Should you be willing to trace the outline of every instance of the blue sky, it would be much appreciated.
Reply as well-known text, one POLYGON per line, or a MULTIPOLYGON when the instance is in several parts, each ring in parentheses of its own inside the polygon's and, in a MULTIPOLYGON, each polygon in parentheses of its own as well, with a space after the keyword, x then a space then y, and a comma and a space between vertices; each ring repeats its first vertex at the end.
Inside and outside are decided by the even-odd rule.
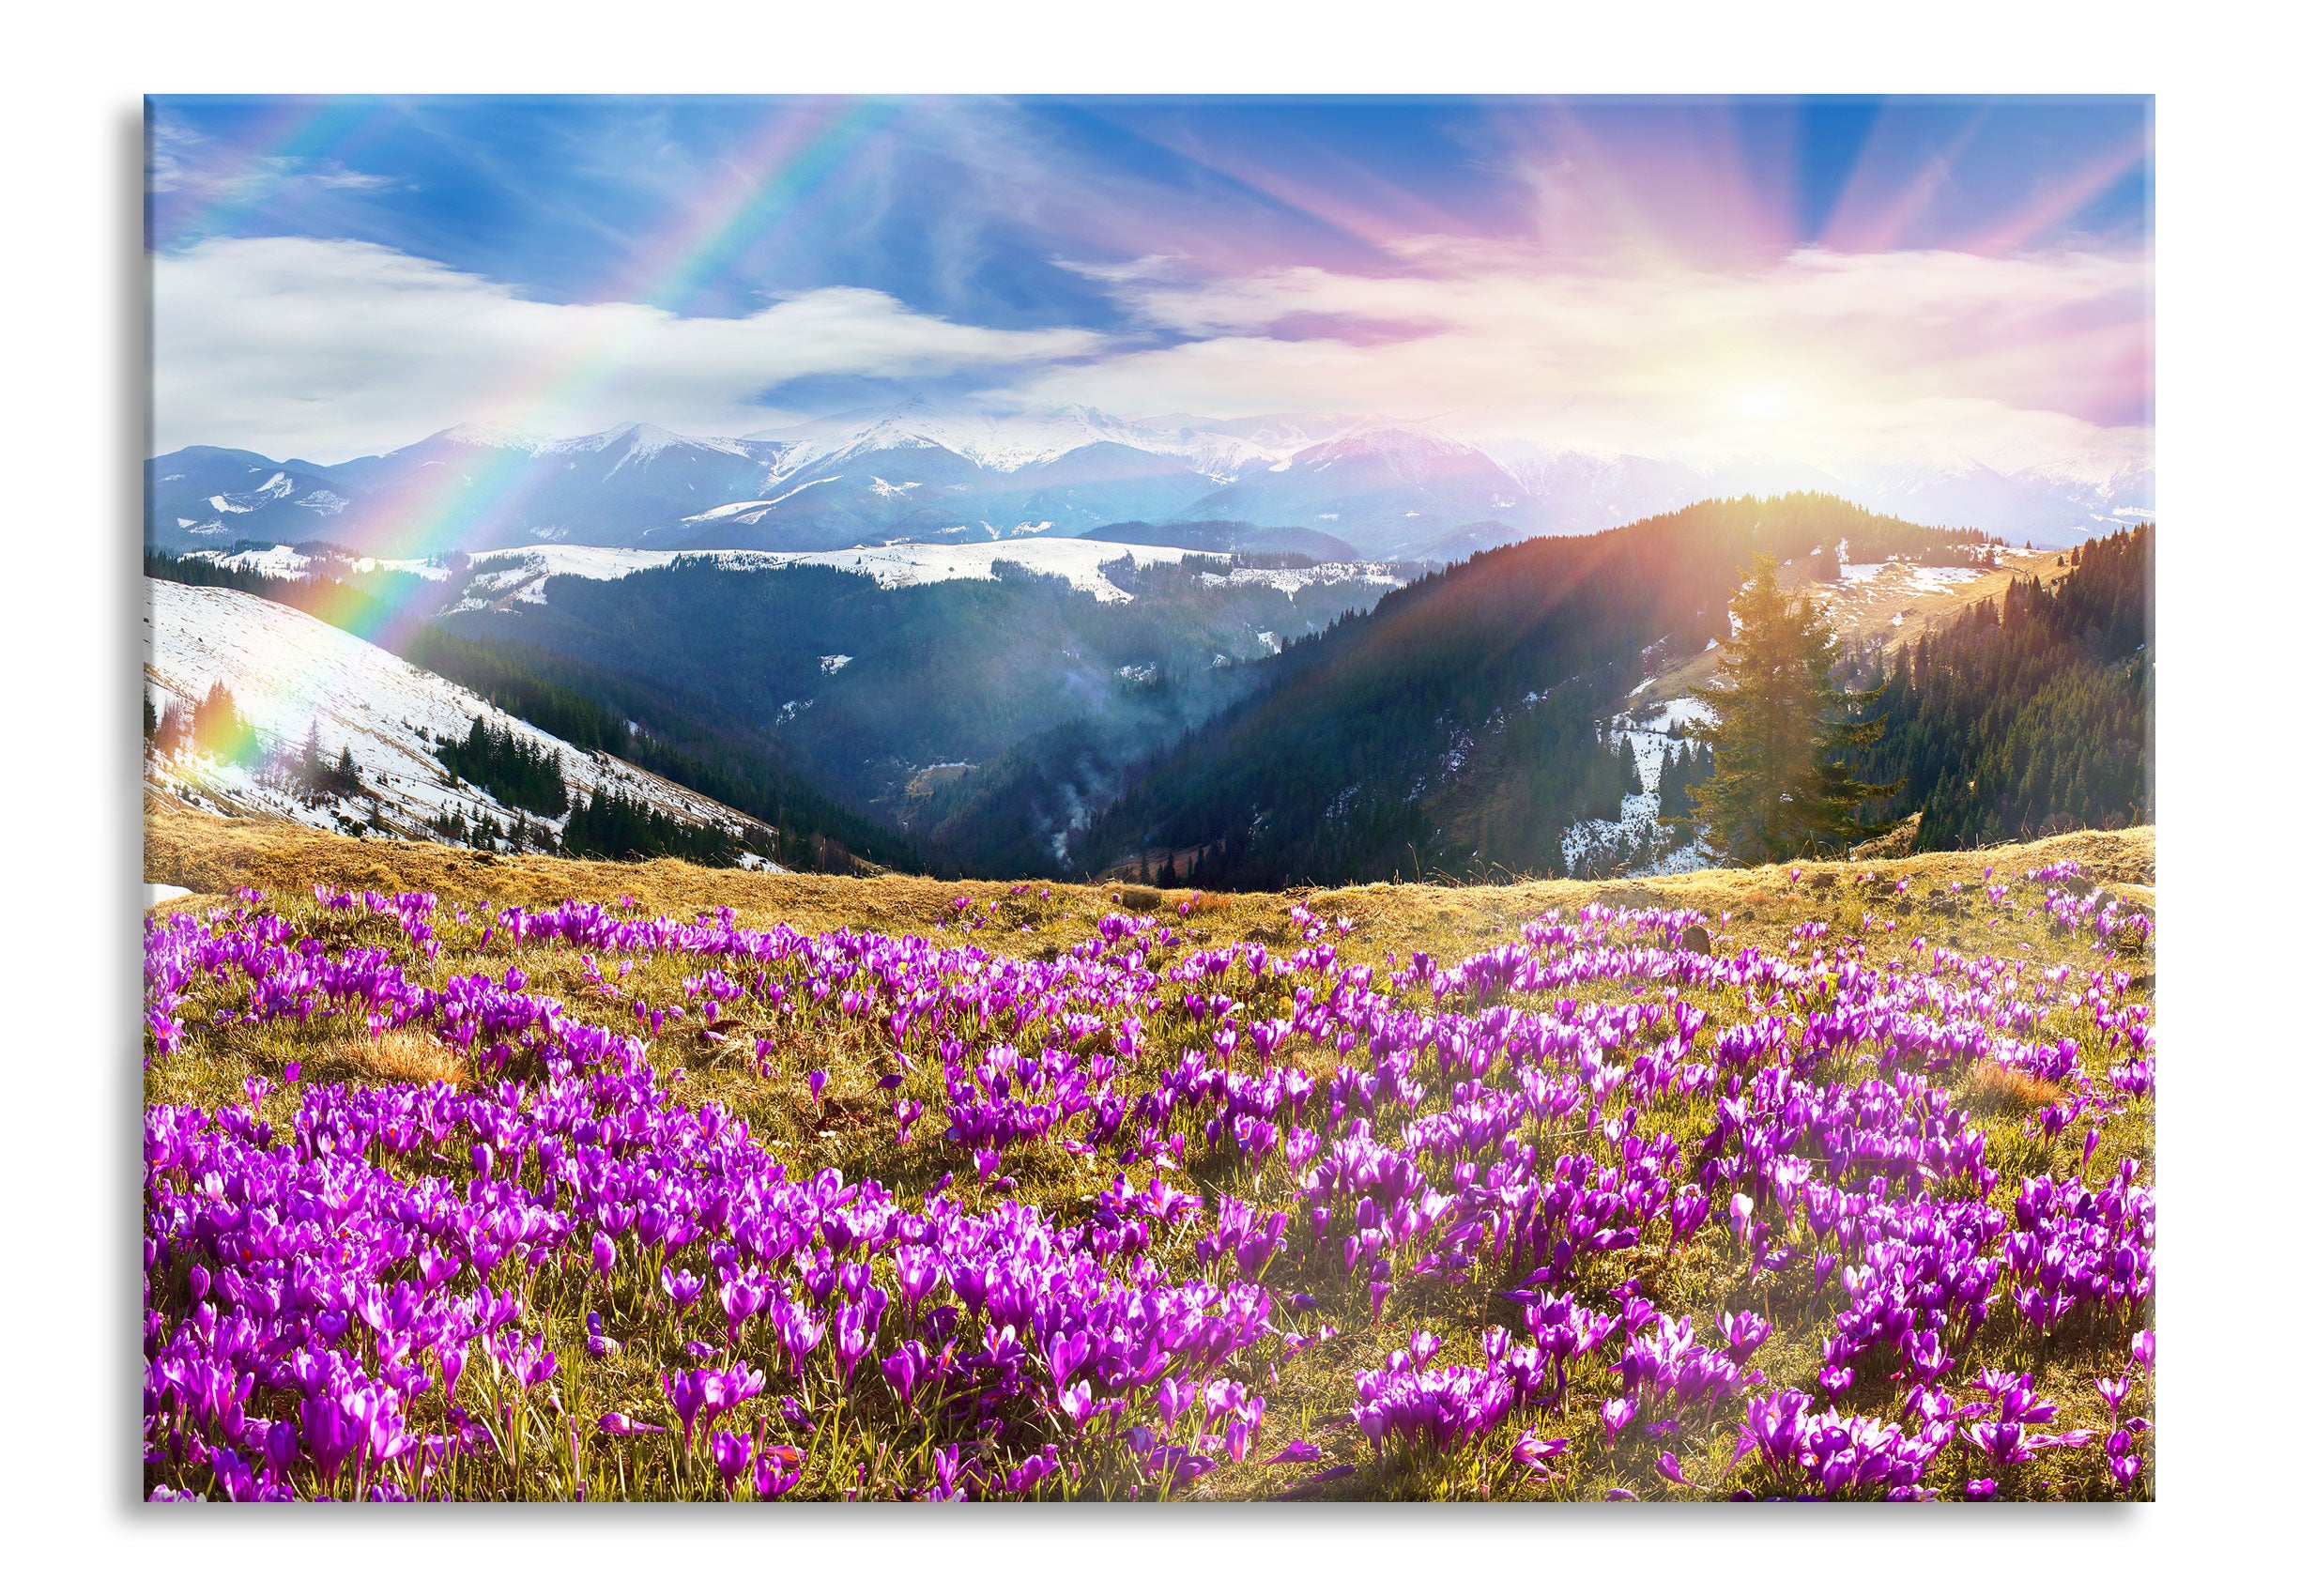
POLYGON ((733 431, 906 391, 1007 406, 1077 401, 1129 413, 1358 407, 1434 418, 1464 433, 1580 432, 1591 447, 1749 450, 1894 448, 1931 426, 1945 454, 1995 436, 2047 451, 2145 428, 2150 413, 2150 114, 2146 100, 1219 100, 161 99, 149 104, 161 445, 224 441, 321 455, 388 446, 465 419, 556 430, 633 419, 733 431))

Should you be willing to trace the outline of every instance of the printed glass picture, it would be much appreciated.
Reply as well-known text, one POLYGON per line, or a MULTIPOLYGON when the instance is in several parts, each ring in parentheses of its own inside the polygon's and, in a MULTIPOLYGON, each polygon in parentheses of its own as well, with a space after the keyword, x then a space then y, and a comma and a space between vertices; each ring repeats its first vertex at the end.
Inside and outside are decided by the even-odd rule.
POLYGON ((154 1500, 2067 1501, 2150 1498, 2154 1468, 2154 105, 2143 99, 159 98, 146 102, 152 406, 145 536, 144 1491, 154 1500))

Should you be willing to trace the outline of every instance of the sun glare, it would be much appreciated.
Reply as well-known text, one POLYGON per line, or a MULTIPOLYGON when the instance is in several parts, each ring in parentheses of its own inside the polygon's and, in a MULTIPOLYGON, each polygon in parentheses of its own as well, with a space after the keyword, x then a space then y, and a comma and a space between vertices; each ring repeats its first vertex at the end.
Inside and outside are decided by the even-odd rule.
POLYGON ((1789 396, 1780 388, 1769 386, 1754 386, 1739 390, 1731 396, 1730 407, 1739 419, 1753 422, 1771 422, 1782 419, 1792 407, 1789 396))

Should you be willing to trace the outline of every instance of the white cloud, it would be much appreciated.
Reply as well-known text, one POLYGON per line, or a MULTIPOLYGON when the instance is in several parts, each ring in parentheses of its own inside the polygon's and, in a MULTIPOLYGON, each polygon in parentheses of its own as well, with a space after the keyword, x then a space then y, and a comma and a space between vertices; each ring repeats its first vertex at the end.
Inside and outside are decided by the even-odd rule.
POLYGON ((267 176, 279 182, 298 181, 324 189, 364 192, 387 190, 399 186, 396 178, 345 167, 333 158, 312 162, 287 157, 268 157, 264 159, 263 169, 267 176))
POLYGON ((1210 280, 1185 278, 1170 260, 1091 271, 1145 326, 1178 334, 1178 341, 1029 375, 1010 391, 1018 401, 1087 401, 1122 413, 1364 410, 1431 417, 1466 437, 1526 437, 1558 445, 1698 456, 1756 453, 1829 461, 1924 454, 1974 458, 2009 469, 2094 447, 2139 446, 2139 434, 2084 420, 2146 396, 2151 284, 2147 259, 2076 253, 2003 258, 1940 251, 1850 255, 1808 249, 1746 270, 1696 268, 1665 256, 1622 253, 1598 265, 1559 266, 1530 250, 1430 238, 1402 246, 1395 274, 1349 274, 1299 266, 1210 280))
POLYGON ((2088 416, 2144 410, 2150 377, 2151 286, 2148 258, 2073 252, 2005 257, 1939 251, 1854 254, 1808 250, 1738 269, 1697 267, 1654 253, 1562 264, 1527 249, 1436 237, 1397 246, 1398 269, 1383 276, 1296 266, 1207 277, 1173 255, 1087 269, 1135 324, 1124 339, 1076 329, 998 330, 927 315, 877 290, 829 287, 784 299, 742 318, 682 317, 638 304, 565 305, 377 245, 289 238, 209 241, 155 262, 158 447, 213 441, 325 460, 399 445, 457 421, 562 435, 640 419, 691 433, 736 433, 781 423, 755 396, 790 378, 828 376, 985 381, 989 404, 1079 402, 1124 415, 1352 411, 1418 417, 1471 438, 1708 459, 1752 454, 1818 464, 1974 460, 2007 471, 2082 454, 2146 461, 2146 429, 2095 424, 2088 416))
POLYGON ((328 461, 394 446, 464 421, 563 435, 640 419, 693 433, 738 433, 777 419, 753 403, 759 391, 796 377, 838 374, 912 379, 965 369, 1083 357, 1103 347, 1099 335, 1076 330, 1006 330, 970 326, 922 314, 874 289, 828 288, 786 298, 743 318, 683 317, 636 303, 561 304, 523 298, 506 285, 375 244, 295 238, 208 240, 154 261, 155 436, 160 452, 205 441, 328 461))

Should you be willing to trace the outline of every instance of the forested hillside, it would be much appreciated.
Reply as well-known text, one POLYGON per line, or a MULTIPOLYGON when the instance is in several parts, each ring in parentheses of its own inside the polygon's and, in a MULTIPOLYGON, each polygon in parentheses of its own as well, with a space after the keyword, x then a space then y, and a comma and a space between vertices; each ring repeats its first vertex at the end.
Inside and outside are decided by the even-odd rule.
POLYGON ((1114 774, 1167 747, 1184 729, 1242 696, 1260 681, 1247 664, 1390 589, 1396 579, 1380 567, 1291 568, 1299 558, 1188 556, 1178 561, 1112 564, 1123 602, 1014 562, 991 565, 995 579, 887 585, 861 573, 819 567, 734 571, 698 559, 609 581, 554 576, 546 602, 452 615, 439 628, 495 651, 541 648, 630 683, 667 684, 710 705, 718 725, 756 729, 792 749, 808 776, 848 805, 907 826, 921 852, 958 868, 983 867, 990 855, 1022 874, 1063 870, 1066 834, 1115 791, 1114 774))
POLYGON ((1252 887, 1491 869, 1561 874, 1557 835, 1572 821, 1614 810, 1630 780, 1620 746, 1598 724, 1658 659, 1697 652, 1728 627, 1726 601, 1759 548, 1810 571, 1838 551, 1937 559, 1985 539, 1878 516, 1827 495, 1714 500, 1593 536, 1532 540, 1487 551, 1417 582, 1285 651, 1259 692, 1141 771, 1079 851, 1089 866, 1173 854, 1180 880, 1252 887))
MULTIPOLYGON (((1642 777, 1616 714, 1637 688, 1648 711, 1682 688, 1651 686, 1729 635, 1728 600, 1758 551, 1782 560, 1785 579, 1867 592, 1884 578, 1838 571, 1899 558, 1898 570, 1987 561, 1989 539, 1880 516, 1827 496, 1709 501, 1603 533, 1509 544, 1395 588, 1400 574, 1279 552, 1116 564, 1118 600, 1002 560, 993 578, 888 586, 857 572, 814 567, 744 572, 688 559, 612 580, 553 575, 547 600, 437 616, 446 584, 402 573, 291 578, 149 554, 152 575, 254 591, 358 631, 363 616, 391 616, 394 651, 578 746, 614 754, 763 820, 780 832, 774 857, 796 868, 844 868, 855 855, 897 869, 1065 875, 1117 868, 1201 884, 1255 887, 1410 876, 1585 873, 1654 864, 1691 834, 1664 824, 1633 860, 1618 836, 1592 844, 1633 791, 1664 821, 1686 814, 1710 752, 1680 738, 1646 742, 1642 777)), ((1877 687, 1885 730, 1856 762, 1863 779, 1905 785, 1870 821, 1924 810, 1916 846, 1934 849, 2153 819, 2151 527, 2098 541, 1888 654, 1876 616, 1847 639, 1851 684, 1877 687)), ((515 769, 518 750, 466 742, 451 753, 482 786, 511 783, 558 804, 547 772, 515 769)), ((574 831, 616 855, 664 844, 593 803, 574 831)))
POLYGON ((2016 581, 2002 601, 1975 604, 1952 624, 1894 652, 1872 715, 1885 719, 1885 730, 1861 761, 1868 779, 1906 779, 1895 811, 1924 810, 1916 845, 1924 849, 1964 848, 2082 827, 2115 827, 2154 822, 2154 526, 2143 526, 2072 549, 2065 576, 2016 581))
MULTIPOLYGON (((793 869, 846 869, 858 857, 887 867, 918 873, 928 867, 920 852, 902 836, 828 799, 800 774, 797 755, 760 729, 729 719, 691 695, 514 639, 476 640, 422 622, 424 583, 416 576, 381 571, 347 582, 330 575, 278 577, 146 550, 146 576, 244 591, 299 609, 362 637, 374 630, 361 618, 393 618, 389 643, 402 658, 486 698, 508 713, 582 748, 610 753, 774 826, 774 859, 793 869)), ((497 762, 486 750, 465 750, 475 773, 492 769, 497 762)))

